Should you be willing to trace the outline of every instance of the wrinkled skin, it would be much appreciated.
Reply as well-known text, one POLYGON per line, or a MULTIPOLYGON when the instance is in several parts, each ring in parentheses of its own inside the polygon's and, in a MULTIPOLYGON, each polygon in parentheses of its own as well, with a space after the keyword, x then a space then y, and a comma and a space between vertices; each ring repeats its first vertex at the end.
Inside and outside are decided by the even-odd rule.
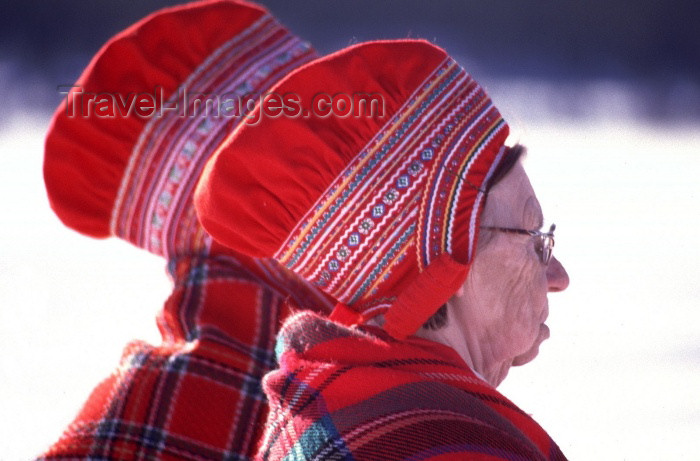
MULTIPOLYGON (((497 386, 506 376, 510 367, 528 363, 537 356, 540 344, 549 337, 549 329, 545 323, 549 312, 547 293, 565 290, 569 283, 568 275, 560 262, 554 256, 546 267, 535 250, 534 237, 481 229, 479 244, 469 275, 462 288, 448 303, 448 324, 439 330, 421 329, 416 335, 443 343, 455 349, 469 365, 492 385, 497 386)), ((481 220, 481 225, 538 230, 543 226, 542 210, 522 165, 519 161, 506 176, 490 190, 481 220)))

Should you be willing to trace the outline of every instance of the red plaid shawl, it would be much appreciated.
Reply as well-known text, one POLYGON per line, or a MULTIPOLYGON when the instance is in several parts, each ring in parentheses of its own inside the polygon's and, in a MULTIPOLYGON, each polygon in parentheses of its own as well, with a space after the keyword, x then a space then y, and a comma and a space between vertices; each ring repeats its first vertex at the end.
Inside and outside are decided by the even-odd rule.
POLYGON ((270 261, 248 259, 219 254, 215 257, 185 257, 170 261, 169 270, 175 281, 175 289, 166 303, 159 319, 159 325, 164 341, 158 348, 141 342, 127 346, 120 367, 96 388, 73 423, 58 442, 39 459, 46 460, 247 460, 253 458, 268 410, 260 379, 274 366, 274 345, 277 329, 288 312, 286 301, 289 292, 295 294, 295 301, 301 304, 312 303, 320 310, 328 309, 327 301, 270 261))
POLYGON ((472 372, 451 348, 415 337, 399 343, 377 328, 348 329, 309 313, 301 313, 289 320, 283 328, 277 346, 282 369, 270 373, 264 380, 264 388, 270 402, 270 408, 265 437, 257 457, 264 460, 480 460, 565 460, 564 455, 543 429, 525 413, 472 372))
POLYGON ((175 287, 158 320, 164 343, 156 347, 137 342, 127 347, 120 367, 95 389, 71 427, 41 459, 138 460, 248 460, 254 455, 268 408, 261 387, 262 376, 273 367, 275 334, 287 312, 285 300, 291 293, 299 304, 327 311, 331 308, 325 297, 271 260, 257 260, 239 256, 215 243, 199 224, 192 201, 194 187, 205 163, 225 137, 244 119, 245 105, 237 115, 198 97, 223 95, 229 101, 263 93, 281 77, 317 55, 311 47, 285 29, 265 9, 246 2, 211 0, 173 7, 152 14, 116 35, 98 52, 76 83, 75 92, 128 96, 158 90, 167 99, 157 102, 158 115, 141 117, 135 112, 114 116, 74 116, 84 100, 69 97, 58 107, 47 136, 44 170, 50 203, 62 221, 75 230, 96 237, 117 236, 167 259, 175 287))

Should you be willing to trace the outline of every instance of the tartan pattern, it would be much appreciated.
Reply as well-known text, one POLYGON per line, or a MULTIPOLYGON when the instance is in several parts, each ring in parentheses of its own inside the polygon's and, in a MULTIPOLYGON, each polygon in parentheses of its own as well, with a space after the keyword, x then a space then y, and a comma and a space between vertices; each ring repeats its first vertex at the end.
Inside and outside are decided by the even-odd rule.
MULTIPOLYGON (((137 49, 172 43, 172 25, 183 19, 200 24, 204 35, 213 18, 227 17, 233 13, 256 18, 208 55, 183 57, 188 73, 159 114, 145 124, 133 146, 115 156, 92 150, 81 138, 80 147, 90 151, 87 160, 104 161, 119 170, 121 181, 113 203, 109 202, 111 234, 168 259, 168 271, 176 286, 157 319, 163 342, 156 347, 138 341, 127 346, 118 370, 97 386, 63 436, 39 460, 90 460, 249 460, 254 454, 268 407, 261 389, 261 377, 274 366, 274 339, 280 323, 290 310, 288 301, 327 312, 332 308, 328 298, 274 261, 247 258, 219 245, 202 229, 193 207, 193 189, 205 163, 225 137, 244 120, 245 112, 219 116, 215 110, 194 117, 195 94, 224 95, 232 99, 261 94, 288 72, 316 56, 314 49, 290 33, 270 15, 252 4, 223 1, 205 1, 159 12, 125 33, 128 46, 122 46, 122 38, 106 46, 106 51, 131 49, 137 36, 140 40, 133 51, 135 63, 142 58, 137 49), (172 111, 181 96, 190 94, 189 104, 172 111)), ((68 225, 89 235, 82 219, 101 221, 80 195, 80 201, 62 203, 62 210, 81 217, 68 225)), ((168 69, 161 69, 132 76, 136 80, 168 82, 168 69)), ((109 186, 97 180, 90 183, 89 196, 109 196, 109 186)), ((121 65, 103 50, 96 61, 117 71, 121 65)), ((90 171, 91 162, 74 162, 80 176, 103 177, 90 171)), ((179 56, 182 47, 173 46, 167 51, 179 56)), ((86 131, 100 131, 100 127, 87 127, 86 131)), ((116 127, 127 128, 127 121, 116 127)))
POLYGON ((261 460, 487 460, 566 460, 559 448, 533 419, 471 371, 453 350, 442 345, 414 337, 400 343, 377 327, 347 328, 306 311, 287 320, 279 336, 278 351, 281 368, 269 374, 264 381, 264 389, 271 404, 264 438, 257 458, 261 460))
POLYGON ((331 304, 312 288, 296 280, 272 261, 219 256, 173 259, 168 268, 177 285, 157 320, 165 342, 157 347, 136 341, 126 348, 119 368, 96 388, 77 417, 57 443, 38 460, 250 460, 255 453, 267 411, 267 403, 261 387, 262 376, 275 366, 274 346, 277 329, 289 312, 288 294, 293 293, 293 303, 316 306, 319 311, 327 312, 331 304))

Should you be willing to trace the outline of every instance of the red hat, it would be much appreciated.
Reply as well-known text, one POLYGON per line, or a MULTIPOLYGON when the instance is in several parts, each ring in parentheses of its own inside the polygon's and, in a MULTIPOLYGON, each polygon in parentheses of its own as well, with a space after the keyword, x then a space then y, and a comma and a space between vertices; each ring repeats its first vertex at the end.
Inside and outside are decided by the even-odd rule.
POLYGON ((196 217, 192 203, 193 189, 205 162, 228 133, 245 119, 248 99, 253 99, 293 69, 317 56, 310 46, 286 30, 262 7, 240 1, 212 0, 174 7, 154 13, 115 36, 98 52, 55 113, 46 139, 44 176, 51 207, 67 226, 93 237, 118 236, 154 253, 169 256, 199 249, 207 238, 196 217))
POLYGON ((360 323, 380 313, 386 314, 384 328, 397 339, 413 334, 464 282, 473 256, 481 212, 489 179, 504 153, 508 127, 482 88, 443 50, 423 40, 403 40, 359 44, 303 66, 278 83, 271 91, 286 98, 286 111, 281 115, 261 105, 253 117, 262 119, 258 125, 243 125, 227 140, 207 164, 195 194, 195 202, 203 227, 224 245, 256 257, 271 256, 341 302, 334 311, 334 318, 348 324, 360 323))

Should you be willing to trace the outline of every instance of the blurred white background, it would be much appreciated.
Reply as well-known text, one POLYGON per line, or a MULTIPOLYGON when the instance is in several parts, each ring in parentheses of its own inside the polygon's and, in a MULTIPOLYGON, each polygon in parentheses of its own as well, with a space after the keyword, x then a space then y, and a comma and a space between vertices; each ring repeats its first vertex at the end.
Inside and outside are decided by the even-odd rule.
MULTIPOLYGON (((545 220, 557 223, 556 253, 572 278, 569 290, 550 296, 550 337, 533 363, 513 370, 499 390, 534 417, 552 436, 571 460, 700 460, 700 238, 700 28, 700 2, 675 0, 672 7, 653 0, 594 0, 587 2, 466 2, 462 0, 392 1, 355 0, 347 2, 264 0, 283 22, 327 53, 353 42, 377 38, 426 37, 445 47, 483 84, 515 132, 513 139, 529 146, 526 168, 545 211, 545 220)), ((0 453, 0 461, 29 460, 57 440, 94 387, 117 367, 123 347, 132 340, 160 341, 154 319, 170 290, 162 260, 117 239, 96 241, 64 228, 49 208, 42 180, 43 141, 51 111, 60 103, 55 86, 74 81, 104 40, 157 7, 180 0, 156 0, 141 3, 119 0, 46 2, 40 7, 16 0, 0 3, 0 100, 4 109, 0 121, 0 453)))
MULTIPOLYGON (((654 124, 616 115, 608 118, 599 114, 574 120, 551 117, 542 107, 536 112, 523 110, 534 96, 512 82, 494 81, 488 89, 515 129, 515 137, 529 147, 526 167, 548 220, 557 223, 556 255, 568 269, 572 283, 566 292, 550 295, 552 336, 533 363, 513 370, 500 389, 544 426, 572 460, 697 460, 697 437, 700 432, 700 284, 700 248, 697 237, 700 227, 700 131, 696 125, 654 124)), ((95 385, 116 367, 123 347, 133 339, 159 342, 154 316, 170 291, 162 260, 115 239, 100 241, 86 238, 63 227, 47 206, 41 174, 43 139, 48 119, 17 116, 5 125, 0 136, 0 409, 0 460, 27 460, 57 439, 95 385)))

